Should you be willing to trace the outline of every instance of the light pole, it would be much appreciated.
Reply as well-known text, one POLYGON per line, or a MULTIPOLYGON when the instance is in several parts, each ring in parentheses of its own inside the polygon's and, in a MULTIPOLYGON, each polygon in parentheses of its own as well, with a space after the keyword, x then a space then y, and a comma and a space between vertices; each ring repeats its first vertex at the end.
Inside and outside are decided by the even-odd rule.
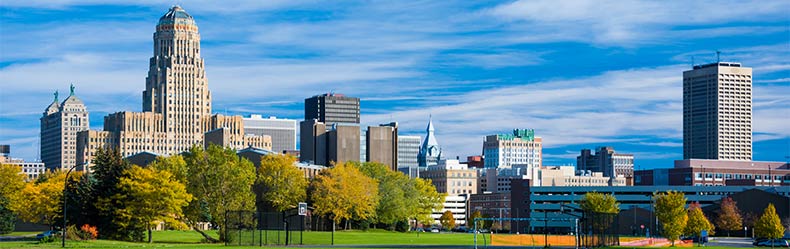
POLYGON ((61 228, 62 230, 62 247, 65 247, 66 234, 67 212, 67 196, 66 196, 68 192, 67 189, 67 185, 69 177, 69 174, 75 169, 77 165, 74 165, 67 171, 66 176, 64 181, 63 200, 63 224, 61 228))

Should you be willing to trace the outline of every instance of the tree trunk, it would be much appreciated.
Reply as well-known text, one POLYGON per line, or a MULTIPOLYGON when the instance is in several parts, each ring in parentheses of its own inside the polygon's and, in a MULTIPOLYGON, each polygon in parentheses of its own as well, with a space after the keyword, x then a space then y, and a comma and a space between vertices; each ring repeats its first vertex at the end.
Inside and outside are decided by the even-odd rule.
POLYGON ((150 223, 150 221, 148 225, 147 224, 148 230, 147 228, 148 232, 148 243, 152 243, 152 229, 150 223))

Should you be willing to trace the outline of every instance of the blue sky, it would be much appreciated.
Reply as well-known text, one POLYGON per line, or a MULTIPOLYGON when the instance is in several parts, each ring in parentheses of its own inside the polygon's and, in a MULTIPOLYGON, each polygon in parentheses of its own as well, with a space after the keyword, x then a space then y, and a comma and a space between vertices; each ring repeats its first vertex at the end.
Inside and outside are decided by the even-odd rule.
POLYGON ((682 159, 682 71, 689 69, 693 59, 697 64, 715 61, 715 51, 720 49, 722 61, 736 61, 754 69, 754 160, 784 161, 790 153, 790 7, 789 1, 346 1, 334 2, 304 1, 119 1, 112 4, 89 0, 30 0, 0 2, 0 144, 12 144, 12 156, 33 160, 38 156, 39 117, 51 100, 54 89, 67 94, 69 83, 75 82, 77 95, 87 103, 93 129, 101 129, 104 115, 121 110, 140 111, 155 24, 172 4, 178 3, 197 19, 215 112, 244 115, 257 114, 303 119, 303 98, 330 91, 361 97, 363 124, 398 121, 404 133, 423 134, 429 115, 433 116, 439 142, 450 157, 480 154, 483 135, 509 132, 515 128, 533 128, 544 140, 544 165, 574 164, 579 150, 603 145, 614 146, 618 152, 633 153, 638 168, 671 167, 673 160, 682 159))

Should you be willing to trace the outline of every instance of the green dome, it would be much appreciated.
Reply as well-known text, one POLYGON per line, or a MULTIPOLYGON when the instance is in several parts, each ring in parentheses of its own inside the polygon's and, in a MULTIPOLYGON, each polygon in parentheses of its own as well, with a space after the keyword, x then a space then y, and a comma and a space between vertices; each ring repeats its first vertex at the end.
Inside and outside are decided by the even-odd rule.
POLYGON ((184 9, 177 5, 172 6, 167 13, 161 17, 157 26, 172 25, 195 25, 193 17, 184 10, 184 9))

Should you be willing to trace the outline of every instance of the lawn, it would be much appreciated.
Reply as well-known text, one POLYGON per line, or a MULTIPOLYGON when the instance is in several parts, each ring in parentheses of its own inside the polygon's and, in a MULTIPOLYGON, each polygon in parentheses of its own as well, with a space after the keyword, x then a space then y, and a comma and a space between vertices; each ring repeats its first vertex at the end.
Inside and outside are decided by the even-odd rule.
MULTIPOLYGON (((336 231, 334 236, 336 248, 341 248, 345 245, 473 245, 473 234, 463 233, 400 233, 377 230, 369 231, 336 231)), ((193 231, 155 231, 152 236, 154 244, 105 240, 89 241, 67 241, 67 247, 74 248, 262 248, 257 246, 239 246, 227 247, 222 244, 202 244, 203 236, 193 231)), ((330 245, 332 234, 328 232, 303 232, 303 241, 305 245, 330 245)), ((42 244, 35 242, 0 242, 0 248, 55 248, 60 247, 60 241, 42 244)), ((274 232, 267 234, 271 242, 278 237, 274 232)), ((217 231, 208 231, 213 236, 217 237, 217 231)), ((266 248, 283 248, 281 247, 262 247, 266 248)), ((280 234, 282 240, 284 235, 280 234)), ((482 241, 482 236, 478 238, 482 241)))

